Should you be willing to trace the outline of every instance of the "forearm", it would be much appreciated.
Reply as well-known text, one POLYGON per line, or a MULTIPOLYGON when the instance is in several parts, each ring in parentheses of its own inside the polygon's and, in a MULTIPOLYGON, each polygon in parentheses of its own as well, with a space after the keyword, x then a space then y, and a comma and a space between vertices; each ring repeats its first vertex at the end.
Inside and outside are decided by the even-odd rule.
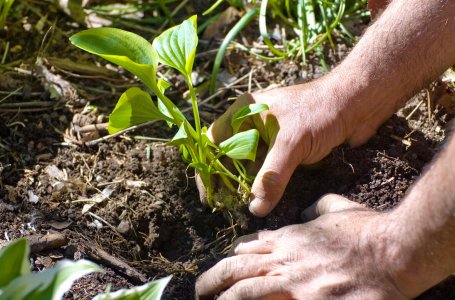
POLYGON ((406 100, 433 80, 446 69, 455 63, 455 5, 455 0, 435 0, 421 1, 393 0, 377 21, 372 24, 356 46, 344 61, 325 78, 325 84, 334 94, 343 113, 342 117, 347 121, 346 132, 352 144, 362 143, 374 133, 376 129, 400 107, 404 104, 406 100))
POLYGON ((389 215, 386 234, 389 238, 388 242, 390 251, 387 256, 396 268, 397 280, 420 289, 424 290, 434 285, 455 271, 455 139, 453 135, 448 144, 439 157, 428 169, 423 176, 410 191, 402 204, 389 215))

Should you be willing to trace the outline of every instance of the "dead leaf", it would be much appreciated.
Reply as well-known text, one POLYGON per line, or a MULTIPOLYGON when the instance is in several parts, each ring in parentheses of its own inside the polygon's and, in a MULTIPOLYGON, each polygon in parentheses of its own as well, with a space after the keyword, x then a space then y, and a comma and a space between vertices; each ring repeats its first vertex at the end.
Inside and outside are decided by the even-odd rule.
POLYGON ((69 221, 54 221, 48 222, 48 226, 49 225, 53 228, 58 230, 62 230, 68 228, 72 223, 72 221, 71 221, 67 220, 69 221))
POLYGON ((213 39, 224 39, 224 34, 228 28, 234 21, 240 17, 240 12, 235 8, 231 6, 225 10, 217 20, 208 25, 205 31, 204 30, 203 38, 208 40, 213 39))

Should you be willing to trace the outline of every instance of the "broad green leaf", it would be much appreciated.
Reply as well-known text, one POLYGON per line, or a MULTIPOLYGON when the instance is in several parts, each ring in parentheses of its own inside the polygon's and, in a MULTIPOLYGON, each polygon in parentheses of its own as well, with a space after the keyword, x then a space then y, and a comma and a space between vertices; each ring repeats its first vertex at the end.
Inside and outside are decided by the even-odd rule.
POLYGON ((34 273, 19 277, 14 280, 2 290, 2 294, 0 296, 0 300, 32 300, 41 299, 56 300, 61 299, 64 293, 69 290, 73 282, 77 279, 92 272, 99 272, 103 270, 95 264, 85 260, 81 260, 74 262, 66 260, 59 261, 54 267, 40 272, 34 273))
POLYGON ((259 113, 269 109, 268 105, 264 104, 250 104, 239 109, 233 116, 231 121, 231 125, 233 129, 233 133, 236 134, 240 128, 244 120, 248 117, 259 113))
POLYGON ((136 87, 132 87, 122 94, 115 108, 109 117, 108 130, 111 134, 132 126, 138 124, 153 120, 165 120, 171 123, 172 119, 161 113, 152 100, 150 95, 146 92, 136 87))
POLYGON ((192 16, 181 24, 173 27, 160 34, 153 42, 153 46, 158 54, 160 62, 176 69, 184 75, 188 76, 191 74, 197 46, 198 42, 197 29, 197 16, 192 16))
POLYGON ((159 58, 155 50, 149 42, 140 36, 130 32, 114 28, 95 28, 82 31, 70 37, 70 41, 76 46, 84 50, 97 55, 124 68, 135 75, 154 91, 157 89, 156 82, 156 72, 159 58))
POLYGON ((238 133, 226 140, 219 144, 220 151, 225 155, 233 159, 241 160, 242 159, 246 159, 254 161, 256 157, 256 152, 259 140, 259 132, 255 128, 250 130, 238 133))
POLYGON ((150 282, 141 286, 130 288, 132 289, 122 289, 117 291, 113 293, 98 295, 91 300, 157 300, 161 299, 163 293, 165 288, 169 282, 172 276, 169 276, 164 278, 150 282))
POLYGON ((16 278, 30 273, 29 254, 30 250, 27 239, 19 239, 12 242, 0 250, 0 288, 7 286, 10 282, 16 278))
POLYGON ((177 146, 183 144, 184 144, 188 137, 188 135, 185 128, 185 123, 182 123, 180 126, 178 131, 174 136, 171 141, 166 144, 171 145, 177 146))

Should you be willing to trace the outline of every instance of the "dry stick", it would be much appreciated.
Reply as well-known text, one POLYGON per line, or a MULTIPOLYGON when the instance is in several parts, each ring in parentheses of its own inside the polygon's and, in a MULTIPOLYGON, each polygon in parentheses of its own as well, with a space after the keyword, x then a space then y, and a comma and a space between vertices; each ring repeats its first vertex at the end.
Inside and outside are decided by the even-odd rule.
POLYGON ((431 97, 429 89, 426 89, 427 102, 428 116, 429 122, 431 125, 432 117, 431 100, 431 97))
MULTIPOLYGON (((53 233, 46 235, 35 235, 25 236, 29 243, 32 253, 42 252, 43 251, 62 247, 67 245, 68 241, 64 233, 53 233)), ((9 244, 11 242, 4 243, 1 240, 0 245, 0 249, 9 244)))
POLYGON ((0 104, 0 109, 7 108, 31 108, 46 107, 48 108, 58 103, 55 101, 32 101, 30 102, 8 103, 6 103, 0 104))
POLYGON ((148 277, 133 267, 129 265, 124 261, 118 258, 111 255, 105 251, 93 245, 89 245, 84 243, 81 247, 83 251, 88 257, 97 262, 105 266, 109 267, 132 280, 136 284, 142 284, 148 281, 148 277))
POLYGON ((405 119, 408 120, 412 117, 412 116, 418 109, 423 103, 425 101, 421 100, 417 105, 405 119))
MULTIPOLYGON (((86 146, 92 146, 97 144, 100 142, 105 141, 111 138, 116 137, 128 132, 156 123, 159 120, 153 120, 151 121, 132 126, 123 130, 117 132, 113 134, 107 135, 98 139, 91 141, 85 143, 86 146)), ((198 107, 205 104, 222 93, 225 89, 228 89, 233 86, 237 84, 249 76, 249 73, 248 73, 230 84, 227 85, 223 88, 218 90, 217 92, 198 103, 198 107)), ((191 111, 192 107, 189 107, 182 110, 182 114, 186 112, 191 111)))

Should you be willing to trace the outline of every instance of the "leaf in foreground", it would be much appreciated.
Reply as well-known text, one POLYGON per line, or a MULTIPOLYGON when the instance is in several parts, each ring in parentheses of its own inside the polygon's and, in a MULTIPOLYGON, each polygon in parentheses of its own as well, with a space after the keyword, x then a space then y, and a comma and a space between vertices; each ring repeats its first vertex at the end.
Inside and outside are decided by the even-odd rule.
POLYGON ((226 140, 219 144, 220 151, 225 155, 233 159, 241 160, 242 159, 246 159, 254 161, 256 157, 256 152, 259 140, 259 132, 255 128, 250 130, 238 133, 226 140))
POLYGON ((0 250, 0 264, 1 268, 0 279, 0 288, 7 286, 10 282, 16 278, 30 273, 30 264, 28 259, 30 250, 27 239, 19 239, 12 242, 0 250))
POLYGON ((160 300, 165 288, 169 282, 172 276, 169 276, 164 278, 154 281, 147 283, 147 284, 129 289, 122 289, 117 291, 113 293, 99 295, 91 300, 160 300))
POLYGON ((37 273, 33 273, 19 277, 14 280, 2 290, 2 294, 0 296, 0 300, 29 300, 42 299, 57 300, 61 299, 63 295, 71 286, 74 281, 83 276, 92 272, 99 272, 103 270, 95 264, 85 260, 81 260, 74 262, 66 260, 63 260, 56 263, 54 267, 37 273))

